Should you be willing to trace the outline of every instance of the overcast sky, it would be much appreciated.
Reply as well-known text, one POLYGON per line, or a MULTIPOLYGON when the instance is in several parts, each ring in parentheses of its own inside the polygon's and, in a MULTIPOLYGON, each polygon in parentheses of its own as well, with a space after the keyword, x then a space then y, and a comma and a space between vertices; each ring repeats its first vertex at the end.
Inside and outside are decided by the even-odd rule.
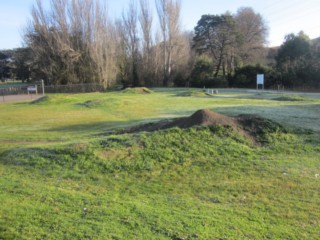
MULTIPOLYGON (((192 30, 196 25, 202 14, 221 14, 227 11, 234 13, 241 7, 252 7, 256 13, 260 13, 265 20, 269 29, 269 46, 276 46, 282 43, 285 35, 291 33, 298 33, 301 29, 312 38, 320 37, 320 0, 230 0, 182 0, 182 7, 181 11, 182 17, 182 26, 187 30, 192 30)), ((0 49, 8 49, 22 47, 22 40, 21 36, 23 27, 25 26, 28 18, 30 18, 30 9, 36 0, 0 0, 0 49)), ((108 0, 109 14, 115 17, 120 16, 123 10, 127 7, 130 0, 108 0)), ((154 0, 150 0, 151 5, 153 5, 154 0)), ((43 2, 49 2, 49 0, 43 0, 43 2)))

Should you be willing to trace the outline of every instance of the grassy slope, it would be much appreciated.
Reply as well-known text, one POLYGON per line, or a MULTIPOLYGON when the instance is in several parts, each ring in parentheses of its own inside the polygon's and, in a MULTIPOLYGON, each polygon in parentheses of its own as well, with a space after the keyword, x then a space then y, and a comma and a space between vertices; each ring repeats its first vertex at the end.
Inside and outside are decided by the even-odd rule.
POLYGON ((219 112, 234 115, 241 113, 258 113, 263 116, 285 123, 291 124, 295 126, 301 126, 320 131, 318 120, 320 116, 319 108, 320 100, 305 98, 310 101, 274 101, 280 96, 275 94, 249 94, 241 93, 222 94, 215 97, 181 97, 183 90, 175 91, 160 92, 151 94, 126 94, 117 92, 105 94, 95 93, 96 94, 53 95, 47 100, 37 104, 22 103, 0 104, 0 118, 2 122, 0 129, 1 133, 0 140, 25 141, 64 141, 94 134, 102 131, 125 126, 143 121, 150 121, 170 117, 188 115, 201 108, 209 108, 219 112))
POLYGON ((1 133, 0 138, 0 203, 0 239, 207 239, 316 239, 320 230, 319 191, 319 178, 314 177, 320 170, 319 123, 319 100, 304 98, 297 101, 280 101, 272 100, 283 96, 271 94, 222 93, 216 97, 199 97, 174 91, 157 91, 156 93, 143 95, 123 93, 64 95, 52 95, 46 100, 37 104, 21 103, 0 104, 1 133), (271 132, 264 136, 267 143, 264 147, 255 146, 235 133, 225 129, 210 129, 206 128, 185 130, 175 129, 148 134, 118 135, 99 136, 112 129, 146 121, 189 114, 200 108, 208 108, 232 115, 240 113, 255 113, 296 126, 302 126, 312 129, 315 133, 304 131, 287 133, 271 132), (87 213, 82 212, 84 207, 88 208, 87 213))

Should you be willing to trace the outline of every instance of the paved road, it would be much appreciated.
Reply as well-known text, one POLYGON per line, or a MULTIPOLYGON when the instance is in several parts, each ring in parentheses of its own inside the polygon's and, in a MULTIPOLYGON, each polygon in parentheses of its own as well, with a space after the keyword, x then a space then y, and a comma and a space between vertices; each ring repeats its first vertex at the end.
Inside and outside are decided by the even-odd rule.
POLYGON ((37 95, 33 94, 26 94, 22 95, 14 95, 0 96, 0 104, 2 103, 11 102, 20 101, 31 100, 35 100, 40 98, 43 96, 40 94, 37 95))

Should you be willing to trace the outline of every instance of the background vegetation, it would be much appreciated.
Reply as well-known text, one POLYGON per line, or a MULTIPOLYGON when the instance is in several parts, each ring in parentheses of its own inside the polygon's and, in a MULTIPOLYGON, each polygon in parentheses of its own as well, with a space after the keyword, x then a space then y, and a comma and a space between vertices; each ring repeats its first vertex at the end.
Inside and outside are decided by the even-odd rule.
POLYGON ((46 10, 37 0, 31 12, 32 18, 24 30, 25 48, 1 51, 0 58, 0 76, 2 80, 12 78, 28 81, 44 79, 47 85, 94 83, 102 84, 106 88, 111 88, 120 83, 123 87, 148 86, 239 87, 254 87, 255 73, 266 73, 266 88, 284 88, 310 90, 319 88, 319 39, 311 40, 302 32, 298 34, 289 34, 281 47, 270 49, 266 47, 268 32, 268 26, 260 14, 247 7, 241 8, 235 13, 226 13, 218 15, 207 14, 202 16, 192 32, 186 32, 182 27, 180 16, 181 0, 155 0, 156 12, 152 9, 147 0, 132 1, 123 12, 122 16, 116 19, 110 19, 106 6, 95 0, 68 1, 53 1, 46 10))

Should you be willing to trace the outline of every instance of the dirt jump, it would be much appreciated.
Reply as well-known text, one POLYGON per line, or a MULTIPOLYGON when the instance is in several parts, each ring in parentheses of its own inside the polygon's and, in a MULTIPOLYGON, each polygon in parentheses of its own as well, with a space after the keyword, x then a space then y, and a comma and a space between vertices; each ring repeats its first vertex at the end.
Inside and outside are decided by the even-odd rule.
POLYGON ((255 142, 260 142, 259 137, 268 131, 274 132, 277 128, 285 131, 284 127, 281 125, 268 119, 263 118, 257 115, 247 114, 240 115, 236 117, 231 117, 221 114, 212 111, 208 109, 202 109, 197 111, 189 117, 176 118, 172 120, 164 120, 154 123, 149 123, 136 126, 129 128, 124 130, 124 133, 131 133, 144 131, 146 132, 150 132, 172 128, 176 127, 181 128, 187 128, 199 126, 219 126, 228 127, 254 141, 255 142))

